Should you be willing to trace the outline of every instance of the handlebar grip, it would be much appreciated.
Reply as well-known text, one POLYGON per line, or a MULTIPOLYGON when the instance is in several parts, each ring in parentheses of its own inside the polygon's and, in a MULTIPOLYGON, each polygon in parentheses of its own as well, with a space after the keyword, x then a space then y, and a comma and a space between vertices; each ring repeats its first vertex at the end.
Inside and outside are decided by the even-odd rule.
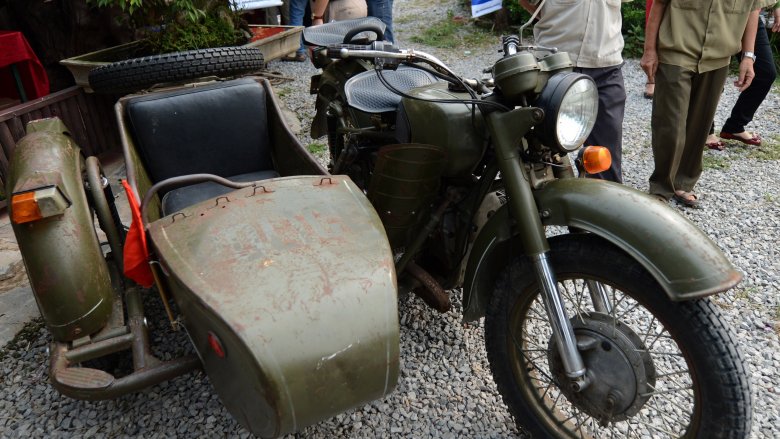
POLYGON ((347 43, 351 41, 353 37, 360 34, 364 32, 371 32, 375 34, 377 41, 384 41, 384 25, 380 26, 374 23, 370 23, 365 25, 356 27, 356 28, 350 30, 345 36, 342 43, 347 43))
POLYGON ((334 44, 327 46, 327 56, 330 58, 342 58, 342 49, 346 49, 352 51, 358 51, 371 50, 373 46, 369 45, 364 45, 342 44, 334 44))

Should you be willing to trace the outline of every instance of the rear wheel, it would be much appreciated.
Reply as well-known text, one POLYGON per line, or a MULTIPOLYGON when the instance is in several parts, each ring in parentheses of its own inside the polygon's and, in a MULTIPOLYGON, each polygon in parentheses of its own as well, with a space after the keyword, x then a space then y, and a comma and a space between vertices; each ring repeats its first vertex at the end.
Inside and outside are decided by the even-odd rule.
POLYGON ((591 382, 582 392, 571 390, 552 336, 552 332, 530 263, 519 257, 507 267, 500 277, 486 316, 485 333, 489 362, 500 393, 519 425, 536 437, 608 438, 747 437, 750 429, 751 405, 747 375, 733 335, 724 325, 716 307, 707 299, 682 302, 671 302, 652 276, 637 262, 617 248, 594 235, 566 235, 551 239, 551 256, 559 287, 591 382), (598 299, 595 306, 590 289, 596 284, 602 284, 607 310, 598 299))

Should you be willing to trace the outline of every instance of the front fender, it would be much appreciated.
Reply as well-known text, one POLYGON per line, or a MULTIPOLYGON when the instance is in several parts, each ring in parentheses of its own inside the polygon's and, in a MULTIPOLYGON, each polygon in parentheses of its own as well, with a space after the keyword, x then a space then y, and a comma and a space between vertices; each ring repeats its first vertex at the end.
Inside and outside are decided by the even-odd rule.
MULTIPOLYGON (((659 283, 669 298, 678 301, 701 297, 724 291, 736 285, 742 278, 715 243, 691 222, 671 208, 641 192, 620 184, 594 179, 561 179, 549 183, 533 194, 545 226, 569 226, 598 235, 620 248, 643 265, 659 283)), ((496 278, 508 259, 520 253, 520 246, 513 229, 508 207, 504 205, 497 211, 480 232, 470 252, 464 284, 464 321, 471 321, 482 317, 492 294, 496 278)))

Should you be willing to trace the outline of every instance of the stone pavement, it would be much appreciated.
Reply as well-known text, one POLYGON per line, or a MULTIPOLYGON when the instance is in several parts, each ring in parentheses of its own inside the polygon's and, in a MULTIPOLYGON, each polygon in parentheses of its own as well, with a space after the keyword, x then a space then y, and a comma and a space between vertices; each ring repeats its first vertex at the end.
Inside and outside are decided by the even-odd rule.
POLYGON ((29 321, 39 315, 35 300, 26 275, 21 257, 8 217, 7 208, 0 216, 0 347, 4 346, 29 321))
MULTIPOLYGON (((30 321, 40 315, 24 267, 21 254, 18 248, 6 207, 0 214, 0 349, 4 346, 30 321)), ((111 184, 119 213, 124 222, 129 226, 129 213, 124 192, 119 182, 125 175, 125 169, 124 162, 119 152, 113 152, 99 158, 111 184)), ((102 233, 98 233, 103 241, 102 233)))

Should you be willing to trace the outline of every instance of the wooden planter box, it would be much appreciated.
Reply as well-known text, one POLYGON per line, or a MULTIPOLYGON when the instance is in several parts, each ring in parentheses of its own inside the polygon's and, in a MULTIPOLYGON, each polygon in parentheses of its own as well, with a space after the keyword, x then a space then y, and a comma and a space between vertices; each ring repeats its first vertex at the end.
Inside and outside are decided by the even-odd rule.
MULTIPOLYGON (((127 59, 151 55, 148 47, 142 40, 108 48, 66 59, 59 62, 68 68, 74 77, 76 84, 81 86, 90 91, 88 79, 89 73, 92 69, 111 63, 127 59)), ((260 38, 243 45, 247 47, 257 47, 263 54, 265 61, 278 59, 297 50, 300 46, 300 40, 303 26, 250 25, 252 32, 260 38)))

